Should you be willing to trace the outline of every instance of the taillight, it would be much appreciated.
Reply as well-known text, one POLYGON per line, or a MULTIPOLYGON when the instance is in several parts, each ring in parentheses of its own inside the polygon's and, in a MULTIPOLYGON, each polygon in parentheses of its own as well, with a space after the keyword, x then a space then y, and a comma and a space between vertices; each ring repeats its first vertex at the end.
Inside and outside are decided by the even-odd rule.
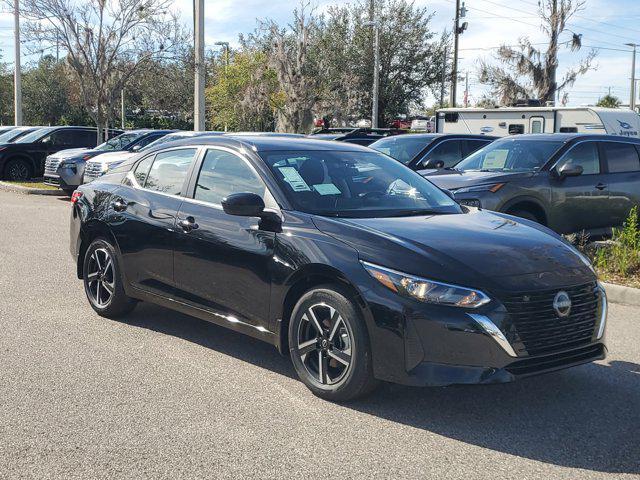
POLYGON ((79 200, 82 198, 83 194, 81 191, 75 190, 72 194, 71 199, 71 203, 74 204, 79 200))

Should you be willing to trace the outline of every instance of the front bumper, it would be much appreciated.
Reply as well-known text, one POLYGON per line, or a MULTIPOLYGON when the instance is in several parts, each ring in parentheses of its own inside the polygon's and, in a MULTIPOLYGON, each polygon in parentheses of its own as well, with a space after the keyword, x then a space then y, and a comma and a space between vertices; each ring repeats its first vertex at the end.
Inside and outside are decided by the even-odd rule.
POLYGON ((444 386, 458 384, 481 384, 510 382, 516 379, 558 370, 605 358, 607 351, 605 344, 606 298, 603 294, 599 299, 592 336, 578 343, 569 342, 541 353, 529 354, 512 333, 505 335, 502 330, 509 330, 511 315, 495 297, 488 305, 473 310, 419 303, 402 298, 394 294, 387 295, 383 286, 363 292, 369 308, 368 313, 376 326, 370 334, 374 364, 374 374, 378 379, 413 386, 444 386), (489 324, 483 324, 482 318, 487 320, 489 324))

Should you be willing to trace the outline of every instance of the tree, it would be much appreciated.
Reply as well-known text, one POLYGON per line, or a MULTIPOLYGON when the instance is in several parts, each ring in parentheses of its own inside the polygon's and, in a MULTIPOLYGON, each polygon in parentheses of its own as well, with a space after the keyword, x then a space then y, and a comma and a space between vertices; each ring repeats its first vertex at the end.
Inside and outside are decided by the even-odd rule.
POLYGON ((53 56, 47 55, 40 59, 36 65, 29 68, 23 73, 23 91, 24 103, 23 107, 25 123, 31 125, 54 125, 61 124, 64 116, 70 112, 69 93, 70 77, 62 62, 57 62, 53 56))
POLYGON ((245 48, 230 55, 229 66, 224 62, 217 63, 214 68, 214 83, 206 89, 208 121, 210 126, 213 130, 242 130, 257 131, 274 130, 274 112, 282 108, 282 95, 280 91, 276 73, 273 69, 269 67, 267 55, 263 52, 249 48, 245 48))
POLYGON ((594 49, 582 59, 577 67, 569 69, 561 80, 557 81, 558 54, 560 46, 575 51, 581 49, 581 36, 567 30, 567 23, 573 15, 584 8, 585 0, 541 0, 538 5, 542 31, 549 38, 544 50, 533 45, 528 38, 520 38, 517 48, 505 45, 499 48, 497 55, 498 66, 481 60, 479 68, 479 81, 490 86, 492 95, 498 97, 502 104, 510 104, 521 98, 536 97, 543 103, 555 102, 556 94, 564 89, 573 85, 578 77, 584 74, 592 68, 596 53, 594 49), (559 36, 566 31, 572 34, 571 41, 560 43, 559 36))
POLYGON ((170 0, 85 0, 81 2, 73 2, 69 0, 24 0, 22 12, 28 20, 24 33, 30 41, 53 46, 57 41, 66 52, 67 61, 75 74, 86 109, 98 128, 98 141, 102 141, 102 132, 113 116, 122 90, 134 74, 151 61, 169 57, 183 43, 184 35, 176 16, 169 12, 170 0))
POLYGON ((12 125, 14 120, 13 101, 13 73, 5 62, 2 62, 0 55, 0 125, 12 125))
POLYGON ((445 34, 439 37, 431 29, 432 14, 425 8, 416 7, 413 2, 405 0, 360 0, 352 5, 332 7, 328 10, 322 40, 322 54, 325 58, 325 67, 322 72, 327 81, 322 104, 326 114, 339 118, 345 117, 370 118, 372 105, 372 83, 374 64, 373 39, 374 30, 365 24, 371 20, 370 6, 373 5, 373 14, 379 29, 380 66, 379 87, 379 125, 386 125, 396 117, 424 107, 425 92, 430 91, 436 95, 440 87, 445 48, 450 38, 445 34))
POLYGON ((607 94, 599 99, 596 106, 600 107, 613 108, 618 108, 622 104, 621 100, 617 97, 611 94, 607 94))

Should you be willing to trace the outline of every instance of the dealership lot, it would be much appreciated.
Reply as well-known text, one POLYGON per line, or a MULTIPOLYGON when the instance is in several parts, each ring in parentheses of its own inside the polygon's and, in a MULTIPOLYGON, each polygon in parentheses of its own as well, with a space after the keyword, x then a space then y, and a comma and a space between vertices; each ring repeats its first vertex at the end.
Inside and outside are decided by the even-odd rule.
POLYGON ((150 305, 140 305, 125 323, 99 318, 88 305, 68 252, 68 201, 54 197, 21 196, 0 191, 0 267, 0 478, 183 477, 233 478, 299 477, 388 478, 636 478, 640 473, 640 309, 612 304, 608 331, 609 357, 602 362, 506 385, 436 389, 414 389, 388 385, 370 398, 348 405, 335 405, 316 398, 297 380, 289 362, 268 345, 198 320, 150 305))

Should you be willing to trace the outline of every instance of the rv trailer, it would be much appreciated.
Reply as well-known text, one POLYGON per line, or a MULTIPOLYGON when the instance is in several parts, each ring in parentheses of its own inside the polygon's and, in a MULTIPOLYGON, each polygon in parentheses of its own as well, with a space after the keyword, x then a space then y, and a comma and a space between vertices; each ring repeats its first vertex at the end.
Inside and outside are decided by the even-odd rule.
POLYGON ((640 116, 632 110, 591 107, 526 107, 472 108, 447 108, 438 110, 436 117, 436 132, 448 134, 485 134, 495 136, 504 136, 528 133, 576 133, 609 134, 633 137, 638 137, 640 130, 640 116))

